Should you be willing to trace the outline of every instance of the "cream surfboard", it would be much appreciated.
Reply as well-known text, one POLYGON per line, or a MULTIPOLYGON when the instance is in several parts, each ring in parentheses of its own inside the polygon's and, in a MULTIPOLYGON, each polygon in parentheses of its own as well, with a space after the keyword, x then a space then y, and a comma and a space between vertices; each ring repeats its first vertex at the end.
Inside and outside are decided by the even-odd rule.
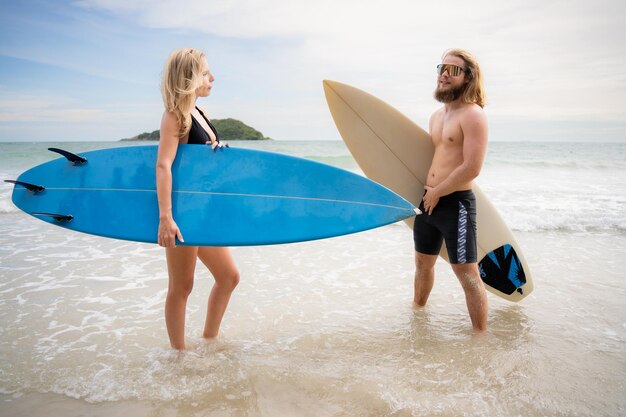
MULTIPOLYGON (((396 192, 417 207, 423 194, 424 184, 434 151, 430 136, 414 122, 385 102, 357 88, 334 81, 325 80, 323 84, 328 105, 336 125, 343 139, 354 158, 366 176, 396 192)), ((533 286, 530 270, 522 252, 511 231, 495 208, 478 186, 474 185, 473 189, 477 202, 477 230, 478 258, 481 275, 489 291, 507 300, 517 302, 532 292, 533 286)), ((445 244, 439 256, 448 260, 445 244)), ((414 217, 405 221, 412 229, 414 217)))

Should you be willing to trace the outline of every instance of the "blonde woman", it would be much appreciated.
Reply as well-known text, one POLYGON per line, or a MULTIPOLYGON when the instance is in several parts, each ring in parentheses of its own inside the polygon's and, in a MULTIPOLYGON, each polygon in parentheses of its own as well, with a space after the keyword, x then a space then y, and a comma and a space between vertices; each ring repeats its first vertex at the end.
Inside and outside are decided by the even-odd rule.
POLYGON ((185 321, 187 300, 193 288, 195 267, 198 259, 206 266, 216 280, 209 296, 206 319, 203 334, 203 338, 212 339, 217 337, 221 322, 233 291, 239 282, 239 272, 229 249, 224 247, 206 247, 176 246, 176 239, 184 243, 184 235, 178 227, 172 213, 172 173, 171 168, 176 156, 178 144, 187 144, 210 145, 214 149, 227 145, 220 143, 218 133, 207 117, 196 105, 196 99, 209 96, 215 79, 211 73, 205 54, 197 49, 185 48, 172 52, 164 66, 162 85, 162 95, 165 107, 160 128, 160 140, 156 168, 157 193, 160 218, 158 232, 158 244, 165 248, 169 278, 169 284, 165 307, 165 320, 171 347, 178 350, 185 350, 185 321))

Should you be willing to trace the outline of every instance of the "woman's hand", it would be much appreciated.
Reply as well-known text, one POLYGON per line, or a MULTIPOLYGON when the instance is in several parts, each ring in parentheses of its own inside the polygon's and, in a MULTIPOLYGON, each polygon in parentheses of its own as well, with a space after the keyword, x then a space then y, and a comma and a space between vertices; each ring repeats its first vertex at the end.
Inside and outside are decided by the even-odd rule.
POLYGON ((181 232, 174 220, 171 218, 167 218, 165 219, 161 219, 159 223, 158 234, 158 244, 163 247, 167 247, 171 248, 176 246, 176 237, 181 243, 185 243, 181 232))
POLYGON ((213 151, 215 152, 217 149, 218 148, 229 147, 228 143, 216 141, 207 141, 206 143, 211 146, 213 151))

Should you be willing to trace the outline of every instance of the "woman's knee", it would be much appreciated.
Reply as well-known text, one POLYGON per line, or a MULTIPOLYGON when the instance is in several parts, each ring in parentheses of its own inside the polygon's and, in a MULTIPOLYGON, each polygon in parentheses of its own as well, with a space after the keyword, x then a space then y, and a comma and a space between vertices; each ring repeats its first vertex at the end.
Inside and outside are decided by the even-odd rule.
POLYGON ((173 296, 188 298, 191 293, 193 289, 194 282, 193 276, 191 279, 187 278, 177 277, 170 277, 170 280, 168 290, 168 295, 173 296))
POLYGON ((240 281, 240 274, 238 270, 234 270, 223 274, 222 276, 216 278, 216 282, 222 287, 227 290, 232 291, 236 288, 240 281))
POLYGON ((175 248, 166 248, 166 256, 168 269, 169 281, 168 294, 187 298, 192 291, 194 283, 194 276, 198 247, 177 247, 175 248))

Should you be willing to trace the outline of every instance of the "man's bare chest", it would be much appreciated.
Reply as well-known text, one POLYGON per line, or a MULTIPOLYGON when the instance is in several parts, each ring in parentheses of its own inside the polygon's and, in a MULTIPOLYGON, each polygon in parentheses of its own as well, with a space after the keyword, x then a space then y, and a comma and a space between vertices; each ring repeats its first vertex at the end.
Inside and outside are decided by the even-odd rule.
POLYGON ((432 133, 433 143, 436 147, 442 146, 443 147, 451 147, 462 146, 463 140, 463 132, 459 121, 458 120, 442 118, 441 120, 434 124, 432 133))

